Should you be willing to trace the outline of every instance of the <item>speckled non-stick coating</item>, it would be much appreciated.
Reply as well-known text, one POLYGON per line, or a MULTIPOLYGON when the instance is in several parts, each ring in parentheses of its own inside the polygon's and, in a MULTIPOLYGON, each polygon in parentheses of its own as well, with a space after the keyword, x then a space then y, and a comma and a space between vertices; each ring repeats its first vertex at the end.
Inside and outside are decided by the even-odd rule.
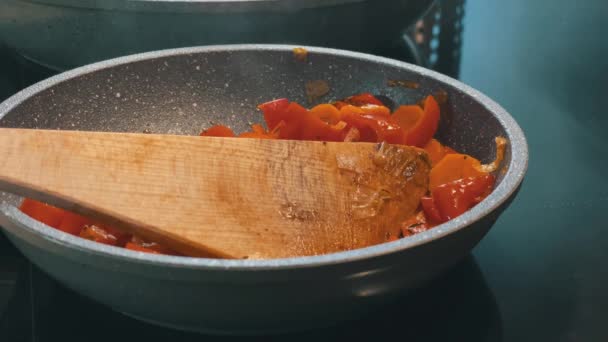
POLYGON ((307 63, 298 62, 292 55, 292 46, 241 45, 170 50, 136 55, 94 64, 59 75, 22 91, 0 105, 0 126, 133 132, 147 131, 176 134, 195 134, 214 123, 224 123, 239 131, 248 130, 249 123, 263 121, 256 104, 283 96, 307 105, 305 83, 314 80, 327 80, 332 91, 319 101, 326 102, 364 91, 385 95, 399 103, 414 103, 431 93, 447 91, 449 101, 443 108, 439 138, 449 145, 486 161, 494 157, 494 136, 506 136, 510 143, 497 188, 486 200, 458 218, 426 232, 394 242, 352 251, 312 257, 269 260, 219 260, 150 255, 98 244, 67 235, 29 219, 14 207, 18 198, 2 194, 0 222, 10 238, 27 256, 65 284, 118 310, 159 323, 199 331, 251 333, 296 329, 326 323, 365 311, 364 304, 358 299, 364 292, 352 290, 360 286, 377 289, 368 296, 379 299, 406 290, 435 275, 467 253, 487 231, 515 194, 523 179, 527 165, 527 145, 521 129, 501 107, 480 93, 453 79, 409 64, 363 54, 311 47, 307 63), (420 84, 419 89, 393 88, 386 86, 389 79, 414 81, 420 84), (181 307, 163 311, 153 308, 152 303, 159 293, 166 293, 160 300, 166 304, 179 303, 181 307), (342 316, 331 316, 337 309, 316 313, 315 305, 341 306, 342 316), (119 284, 121 291, 104 288, 104 284, 119 284), (222 310, 202 307, 212 303, 222 306, 222 310), (293 315, 308 317, 305 321, 289 320, 293 315), (249 320, 230 318, 237 311, 249 320), (169 288, 180 289, 181 293, 167 292, 169 288), (265 302, 264 308, 252 308, 265 302), (78 275, 86 272, 86 280, 78 275))

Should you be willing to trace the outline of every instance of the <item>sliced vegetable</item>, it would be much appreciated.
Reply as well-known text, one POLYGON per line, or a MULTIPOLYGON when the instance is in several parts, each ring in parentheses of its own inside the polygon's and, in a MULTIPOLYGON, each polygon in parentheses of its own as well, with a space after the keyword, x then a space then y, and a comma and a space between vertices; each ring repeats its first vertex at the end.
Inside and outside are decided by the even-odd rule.
POLYGON ((235 133, 229 127, 221 125, 217 125, 209 128, 200 133, 200 136, 205 136, 224 137, 235 137, 235 133))
POLYGON ((238 137, 245 138, 267 139, 277 139, 279 135, 275 132, 269 132, 264 129, 264 127, 258 124, 254 124, 253 126, 252 124, 252 130, 249 132, 245 132, 238 135, 238 137))
POLYGON ((407 131, 406 144, 419 147, 424 147, 435 134, 438 127, 440 115, 440 108, 433 96, 429 95, 425 100, 424 105, 424 115, 418 120, 414 126, 407 131))
MULTIPOLYGON (((237 137, 263 139, 280 139, 361 142, 384 142, 411 145, 422 148, 427 152, 432 165, 429 177, 429 194, 420 199, 420 211, 400 224, 400 236, 407 236, 419 233, 460 215, 484 199, 492 190, 496 178, 489 173, 497 171, 504 158, 507 141, 501 137, 496 138, 496 159, 485 166, 478 160, 466 154, 461 154, 433 138, 438 128, 440 117, 440 108, 438 102, 445 103, 446 92, 439 92, 436 97, 428 96, 415 105, 401 105, 391 114, 390 109, 371 93, 363 93, 329 104, 320 104, 309 110, 284 98, 264 103, 258 106, 263 113, 267 129, 259 124, 253 124, 250 131, 239 134, 237 137)), ((65 232, 98 242, 147 253, 180 255, 174 251, 160 244, 143 240, 76 214, 26 198, 19 209, 33 218, 65 232)), ((202 132, 200 136, 235 137, 235 133, 228 126, 216 125, 202 132)), ((329 89, 325 81, 314 81, 307 84, 308 96, 324 95, 329 89)), ((393 235, 386 238, 391 241, 400 238, 393 235)), ((296 59, 301 51, 295 50, 296 59)))
POLYGON ((348 105, 341 108, 340 111, 342 120, 347 123, 348 127, 354 127, 358 129, 360 134, 360 141, 369 142, 380 142, 384 141, 395 144, 405 144, 405 133, 397 123, 390 116, 379 115, 371 113, 367 113, 361 108, 350 105, 348 105))
POLYGON ((413 128, 416 124, 424 115, 424 111, 421 106, 415 105, 402 105, 395 110, 392 115, 393 118, 406 132, 413 128))
POLYGON ((442 216, 437 208, 433 197, 427 196, 421 198, 421 205, 423 209, 424 213, 426 217, 429 222, 435 224, 439 224, 444 222, 442 216))
POLYGON ((384 117, 389 118, 391 117, 391 113, 389 108, 385 106, 381 105, 380 105, 369 104, 358 107, 363 111, 364 114, 369 114, 380 117, 384 117))
MULTIPOLYGON (((432 198, 441 218, 442 222, 452 219, 464 213, 478 203, 490 193, 494 185, 495 179, 490 173, 482 176, 459 179, 449 183, 439 186, 432 191, 432 198)), ((427 211, 423 203, 423 208, 425 208, 425 214, 427 211)))
POLYGON ((70 234, 78 236, 85 225, 92 224, 91 220, 87 218, 77 214, 70 212, 66 212, 58 228, 58 229, 70 234))
POLYGON ((273 130, 281 121, 286 120, 285 113, 290 103, 287 99, 283 98, 264 103, 258 106, 258 107, 263 113, 265 121, 269 130, 273 130))
POLYGON ((320 104, 310 109, 310 113, 325 122, 331 124, 337 124, 340 120, 340 111, 334 106, 330 104, 320 104))
POLYGON ((424 150, 426 151, 433 166, 437 164, 446 154, 446 150, 442 144, 437 140, 436 139, 432 139, 424 146, 424 150))
POLYGON ((31 199, 25 199, 22 203, 19 209, 25 214, 29 216, 34 219, 54 228, 58 228, 62 220, 66 213, 66 211, 62 209, 31 199))
POLYGON ((487 173, 480 171, 481 163, 476 159, 468 155, 462 154, 447 154, 432 168, 429 177, 429 188, 432 190, 441 185, 460 179, 464 178, 482 176, 487 173))
POLYGON ((335 124, 330 124, 319 117, 318 112, 314 113, 295 103, 290 103, 285 111, 278 114, 284 123, 284 126, 279 129, 278 137, 282 139, 302 140, 335 141, 342 141, 347 132, 345 131, 346 123, 340 121, 335 124))

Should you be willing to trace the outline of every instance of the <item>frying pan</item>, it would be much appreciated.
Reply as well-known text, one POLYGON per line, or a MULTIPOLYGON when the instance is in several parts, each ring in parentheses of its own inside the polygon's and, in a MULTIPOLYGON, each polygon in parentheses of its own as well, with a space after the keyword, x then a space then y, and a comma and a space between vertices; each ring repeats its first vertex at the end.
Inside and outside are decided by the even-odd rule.
POLYGON ((189 48, 146 53, 106 61, 72 70, 29 87, 0 104, 0 125, 10 127, 92 130, 132 132, 145 130, 175 134, 195 134, 214 123, 228 124, 238 131, 247 130, 249 122, 262 122, 262 117, 254 106, 274 98, 285 97, 306 104, 305 83, 312 80, 326 80, 332 91, 319 101, 329 101, 363 91, 384 95, 398 103, 414 103, 430 93, 446 92, 448 100, 443 107, 439 138, 450 146, 488 161, 494 157, 494 136, 503 135, 510 142, 496 188, 487 199, 463 215, 426 232, 396 241, 357 250, 318 256, 269 260, 219 260, 145 254, 95 243, 66 234, 28 218, 15 208, 20 199, 8 194, 1 194, 0 223, 9 239, 33 262, 68 287, 128 315, 161 325, 208 333, 251 334, 296 330, 315 327, 354 317, 424 283, 462 258, 484 235, 517 193, 527 168, 527 144, 521 129, 506 111, 485 96, 456 80, 410 64, 359 53, 321 48, 309 48, 308 62, 302 64, 293 57, 291 45, 236 45, 189 48), (417 89, 387 87, 388 79, 413 81, 420 85, 417 89))

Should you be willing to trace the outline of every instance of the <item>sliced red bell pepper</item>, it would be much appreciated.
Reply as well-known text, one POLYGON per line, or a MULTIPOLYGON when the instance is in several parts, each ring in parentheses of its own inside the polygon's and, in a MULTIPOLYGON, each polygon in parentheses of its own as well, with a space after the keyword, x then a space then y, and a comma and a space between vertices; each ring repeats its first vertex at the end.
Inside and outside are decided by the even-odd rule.
POLYGON ((285 113, 290 103, 286 98, 283 98, 271 101, 259 105, 258 107, 263 113, 268 129, 272 131, 282 120, 285 120, 285 113))
MULTIPOLYGON (((264 112, 264 116, 269 130, 273 130, 278 126, 283 124, 278 133, 278 137, 281 139, 297 139, 301 134, 301 129, 298 125, 305 117, 308 113, 308 110, 296 103, 288 103, 286 107, 279 110, 268 110, 261 107, 264 112)), ((270 108, 276 108, 271 106, 270 108)))
POLYGON ((445 222, 435 204, 433 197, 426 196, 421 198, 420 202, 424 212, 426 219, 430 222, 434 224, 439 224, 445 222))
POLYGON ((66 213, 66 211, 62 209, 31 199, 26 198, 22 203, 19 209, 25 214, 29 216, 34 219, 54 228, 58 228, 62 220, 66 213))
POLYGON ((438 127, 440 115, 440 108, 434 97, 430 95, 425 99, 424 106, 424 114, 416 123, 412 128, 407 131, 406 144, 411 146, 424 147, 435 134, 438 127))
POLYGON ((389 108, 382 105, 368 104, 358 107, 366 114, 371 114, 377 116, 389 118, 391 117, 391 113, 389 108))
POLYGON ((371 113, 367 113, 361 108, 350 105, 348 105, 341 108, 340 111, 342 120, 347 123, 349 127, 354 127, 358 129, 360 134, 360 141, 367 142, 380 142, 385 141, 394 144, 405 144, 405 133, 397 123, 390 117, 371 113))
POLYGON ((480 161, 468 155, 456 153, 448 153, 441 160, 434 165, 429 174, 429 187, 431 191, 438 186, 460 179, 471 177, 483 176, 487 173, 481 171, 481 165, 480 161))
POLYGON ((331 104, 333 105, 333 106, 339 110, 343 107, 347 105, 349 105, 349 104, 343 101, 337 101, 331 104))
POLYGON ((267 139, 277 139, 278 135, 272 132, 269 132, 264 129, 264 127, 258 124, 254 124, 253 126, 252 124, 252 130, 249 132, 245 132, 238 135, 238 137, 243 138, 267 139))
POLYGON ((282 121, 283 125, 279 130, 278 135, 280 139, 305 140, 340 141, 342 141, 346 134, 345 129, 347 124, 339 122, 333 125, 321 119, 318 115, 295 103, 290 103, 286 110, 281 115, 282 119, 277 126, 278 128, 282 121))
POLYGON ((223 137, 235 137, 235 134, 229 127, 221 125, 216 125, 207 129, 200 133, 200 136, 204 136, 223 137))
POLYGON ((432 139, 424 146, 424 150, 426 151, 433 166, 437 164, 440 160, 441 161, 446 154, 446 150, 444 146, 437 140, 436 139, 432 139))
POLYGON ((66 213, 57 229, 73 235, 79 236, 80 232, 84 227, 84 226, 88 224, 92 224, 92 220, 77 214, 70 212, 66 212, 66 213))
POLYGON ((393 112, 392 117, 406 132, 416 125, 420 118, 424 116, 424 111, 421 106, 415 105, 401 105, 393 112))
POLYGON ((259 124, 255 124, 251 125, 251 131, 254 133, 265 134, 267 133, 263 126, 259 124))
POLYGON ((80 237, 101 243, 115 246, 119 246, 123 247, 131 238, 131 235, 123 232, 114 228, 110 227, 97 223, 89 223, 83 227, 79 234, 80 237))
POLYGON ((124 246, 132 237, 132 235, 124 232, 113 227, 98 224, 98 227, 102 227, 107 232, 111 234, 117 238, 117 245, 120 246, 124 246))
POLYGON ((464 213, 480 201, 491 192, 494 185, 495 180, 494 176, 490 174, 483 175, 485 176, 471 177, 461 179, 436 187, 432 192, 432 198, 442 220, 445 221, 452 219, 464 213))
POLYGON ((332 124, 337 124, 340 120, 340 111, 334 106, 330 104, 321 104, 312 108, 309 112, 323 121, 332 124))

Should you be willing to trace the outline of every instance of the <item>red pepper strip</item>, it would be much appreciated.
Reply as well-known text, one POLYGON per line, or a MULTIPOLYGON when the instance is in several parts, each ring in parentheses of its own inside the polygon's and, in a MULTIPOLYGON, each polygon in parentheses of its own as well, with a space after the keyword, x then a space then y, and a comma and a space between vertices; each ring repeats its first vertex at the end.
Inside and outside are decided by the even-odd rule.
POLYGON ((426 218, 430 223, 435 224, 439 224, 444 222, 444 221, 440 213, 435 204, 433 197, 427 196, 420 199, 423 210, 426 218))
MULTIPOLYGON (((468 210, 490 193, 494 185, 495 179, 493 175, 489 174, 483 176, 463 178, 437 187, 432 191, 433 201, 441 217, 444 222, 454 218, 462 214, 468 210)), ((431 209, 428 212, 431 216, 431 209)), ((425 215, 427 212, 425 209, 425 215)))
POLYGON ((358 107, 366 114, 371 114, 377 116, 389 118, 391 117, 391 113, 389 108, 382 105, 378 105, 369 104, 358 107))
POLYGON ((221 125, 217 125, 209 128, 200 133, 200 136, 205 136, 224 137, 235 137, 235 134, 229 127, 221 125))
POLYGON ((91 220, 87 218, 77 214, 70 212, 66 212, 66 213, 61 222, 58 229, 67 233, 78 236, 85 225, 92 224, 91 220))
POLYGON ((435 134, 438 127, 440 115, 440 108, 433 96, 429 95, 426 99, 424 105, 424 114, 416 123, 412 128, 407 131, 406 144, 409 145, 423 148, 435 134))
POLYGON ((117 238, 117 245, 120 246, 124 246, 128 241, 132 239, 132 235, 116 229, 115 228, 104 225, 97 224, 98 227, 102 227, 105 231, 111 234, 117 238))
POLYGON ((398 124, 389 116, 379 115, 371 113, 365 113, 364 109, 350 105, 348 105, 341 108, 340 111, 342 120, 347 123, 349 128, 354 127, 358 129, 360 134, 360 138, 359 141, 366 142, 381 142, 385 141, 394 144, 405 144, 405 136, 404 132, 398 124))
POLYGON ((58 228, 62 220, 66 213, 66 211, 62 209, 31 199, 26 199, 22 203, 19 209, 24 213, 34 219, 54 228, 58 228))
POLYGON ((480 171, 481 167, 481 163, 476 159, 468 155, 455 153, 451 153, 446 155, 438 162, 432 168, 429 175, 429 189, 432 191, 438 186, 452 182, 463 178, 483 176, 487 172, 480 171))
POLYGON ((420 119, 424 116, 424 112, 421 106, 415 105, 401 105, 393 112, 392 117, 406 132, 413 128, 420 119))
POLYGON ((254 133, 262 134, 266 134, 267 133, 263 126, 259 124, 253 124, 251 127, 251 131, 254 133))
POLYGON ((343 107, 349 105, 349 104, 343 101, 337 101, 331 104, 333 105, 333 106, 339 110, 343 107))
POLYGON ((324 121, 330 124, 337 124, 340 120, 340 111, 334 106, 330 104, 320 104, 310 109, 310 113, 314 115, 324 121))
POLYGON ((274 128, 271 124, 277 125, 283 121, 283 126, 278 133, 279 135, 279 139, 289 139, 298 140, 301 134, 301 128, 297 125, 303 120, 303 116, 307 116, 307 110, 303 107, 296 103, 289 103, 285 110, 273 112, 264 112, 268 127, 272 130, 274 128))
POLYGON ((384 104, 370 93, 362 93, 357 95, 351 96, 339 102, 344 102, 351 105, 356 106, 373 105, 384 106, 384 104))
POLYGON ((243 138, 267 139, 278 139, 278 132, 280 128, 284 125, 284 121, 283 123, 276 126, 273 131, 266 131, 262 125, 256 124, 252 124, 252 131, 242 133, 237 136, 243 138))
POLYGON ((131 235, 107 226, 97 223, 87 223, 82 229, 79 234, 80 237, 101 243, 117 246, 123 247, 132 237, 131 235))
POLYGON ((290 103, 287 99, 283 98, 260 104, 258 107, 263 113, 268 129, 272 131, 281 121, 286 119, 285 113, 290 103))
POLYGON ((279 129, 279 139, 306 140, 339 141, 343 140, 346 134, 346 123, 340 121, 334 125, 328 123, 323 120, 316 114, 309 111, 303 107, 295 103, 290 103, 288 107, 283 114, 283 118, 284 126, 279 129))
POLYGON ((440 142, 435 139, 431 139, 424 147, 425 152, 426 151, 433 166, 437 164, 444 157, 446 153, 446 149, 440 142))

